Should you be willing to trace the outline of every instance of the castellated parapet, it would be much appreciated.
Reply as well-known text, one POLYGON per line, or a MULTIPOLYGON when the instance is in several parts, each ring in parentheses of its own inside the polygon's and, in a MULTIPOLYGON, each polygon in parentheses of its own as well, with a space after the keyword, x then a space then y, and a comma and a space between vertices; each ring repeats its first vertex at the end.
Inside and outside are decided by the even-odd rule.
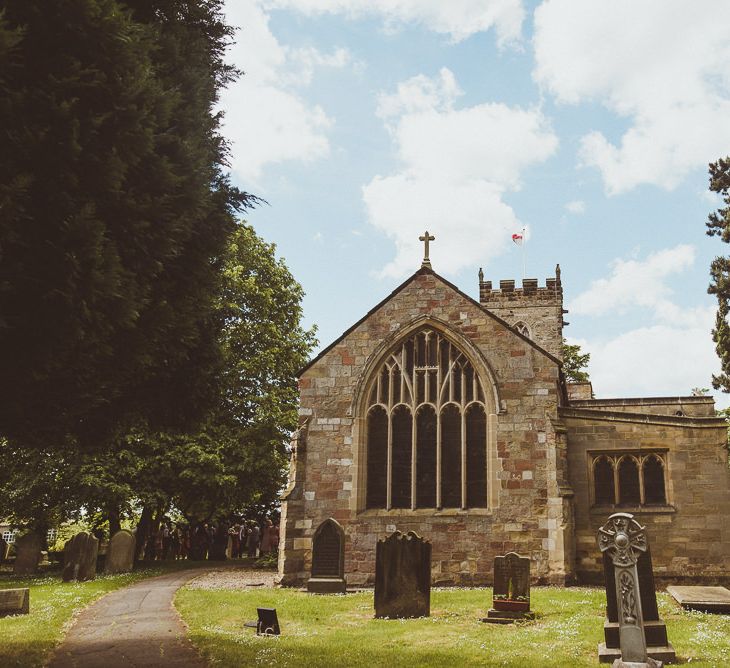
POLYGON ((479 275, 479 292, 481 305, 505 321, 518 331, 530 338, 543 348, 557 357, 562 358, 562 347, 563 329, 568 323, 564 321, 563 294, 559 264, 556 268, 555 277, 546 279, 546 286, 539 286, 536 278, 523 279, 521 287, 515 287, 515 280, 500 280, 498 289, 493 288, 492 281, 484 281, 481 269, 479 275))

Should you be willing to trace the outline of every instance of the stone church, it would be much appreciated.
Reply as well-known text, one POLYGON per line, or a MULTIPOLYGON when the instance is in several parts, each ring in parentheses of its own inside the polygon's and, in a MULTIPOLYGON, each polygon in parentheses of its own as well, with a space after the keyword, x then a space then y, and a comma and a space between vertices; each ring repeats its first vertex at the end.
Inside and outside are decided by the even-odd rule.
POLYGON ((498 289, 480 273, 478 302, 432 270, 427 254, 418 270, 300 371, 300 427, 293 442, 289 484, 283 496, 279 575, 283 585, 301 585, 311 576, 312 536, 323 521, 332 518, 344 529, 344 574, 350 587, 374 583, 376 542, 396 530, 413 531, 432 542, 432 583, 472 585, 491 583, 494 556, 514 551, 530 558, 533 581, 541 583, 591 582, 601 578, 602 560, 596 544, 596 531, 614 511, 629 511, 647 528, 656 576, 677 581, 718 583, 730 573, 730 481, 725 420, 715 417, 713 398, 704 396, 647 398, 595 399, 589 383, 567 384, 561 369, 561 347, 565 315, 560 269, 541 286, 536 279, 500 281, 498 289))

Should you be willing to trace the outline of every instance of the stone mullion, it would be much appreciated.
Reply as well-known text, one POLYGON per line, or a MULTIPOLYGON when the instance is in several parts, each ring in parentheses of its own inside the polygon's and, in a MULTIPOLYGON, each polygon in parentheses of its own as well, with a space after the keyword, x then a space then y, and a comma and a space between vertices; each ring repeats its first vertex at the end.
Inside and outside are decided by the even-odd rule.
POLYGON ((392 507, 392 410, 388 410, 388 425, 387 448, 387 462, 386 485, 386 509, 390 510, 392 507))
MULTIPOLYGON (((467 488, 466 465, 467 461, 466 442, 466 428, 465 411, 463 405, 463 393, 462 396, 462 406, 460 414, 461 424, 461 506, 462 510, 467 508, 467 488)), ((462 380, 464 375, 462 371, 462 380)))
POLYGON ((645 457, 638 457, 637 460, 639 479, 640 503, 642 507, 645 503, 644 474, 644 467, 645 457))
POLYGON ((412 419, 412 437, 411 468, 411 510, 416 510, 416 496, 417 490, 416 486, 417 460, 417 440, 418 418, 417 412, 414 407, 411 412, 412 416, 411 421, 412 419))
POLYGON ((618 505, 620 501, 619 469, 619 463, 616 458, 612 457, 610 460, 612 464, 614 480, 614 505, 618 505))
POLYGON ((442 470, 442 449, 441 426, 441 410, 439 409, 436 414, 436 477, 436 508, 440 509, 442 506, 441 474, 442 470))

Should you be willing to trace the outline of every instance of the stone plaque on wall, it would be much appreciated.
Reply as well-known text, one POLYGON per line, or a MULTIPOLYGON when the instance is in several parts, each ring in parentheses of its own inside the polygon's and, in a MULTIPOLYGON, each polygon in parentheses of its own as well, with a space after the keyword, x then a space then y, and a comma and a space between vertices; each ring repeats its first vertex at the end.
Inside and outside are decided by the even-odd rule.
POLYGON ((315 532, 312 541, 312 562, 311 577, 308 582, 307 587, 308 591, 314 593, 344 593, 346 589, 346 582, 344 578, 344 554, 345 536, 343 528, 334 519, 330 518, 321 523, 315 532))
POLYGON ((411 530, 406 535, 396 530, 391 536, 377 542, 376 553, 375 600, 375 616, 379 618, 408 618, 430 616, 431 556, 432 547, 430 542, 423 539, 411 530))
POLYGON ((28 575, 36 573, 41 559, 41 537, 37 534, 31 532, 17 538, 15 542, 16 557, 13 571, 15 575, 28 575))
POLYGON ((70 581, 74 580, 83 581, 94 579, 96 575, 96 566, 99 542, 96 537, 85 532, 81 532, 65 543, 64 551, 64 565, 62 575, 63 581, 70 581))

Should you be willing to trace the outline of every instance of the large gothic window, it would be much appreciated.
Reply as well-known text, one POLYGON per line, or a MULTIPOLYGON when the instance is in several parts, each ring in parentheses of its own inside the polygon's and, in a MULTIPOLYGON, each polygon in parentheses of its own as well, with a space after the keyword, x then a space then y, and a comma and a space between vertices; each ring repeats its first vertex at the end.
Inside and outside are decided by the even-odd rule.
POLYGON ((487 415, 482 384, 472 364, 459 348, 434 329, 424 328, 399 345, 385 360, 374 376, 368 399, 366 438, 366 507, 371 508, 487 508, 487 415))

